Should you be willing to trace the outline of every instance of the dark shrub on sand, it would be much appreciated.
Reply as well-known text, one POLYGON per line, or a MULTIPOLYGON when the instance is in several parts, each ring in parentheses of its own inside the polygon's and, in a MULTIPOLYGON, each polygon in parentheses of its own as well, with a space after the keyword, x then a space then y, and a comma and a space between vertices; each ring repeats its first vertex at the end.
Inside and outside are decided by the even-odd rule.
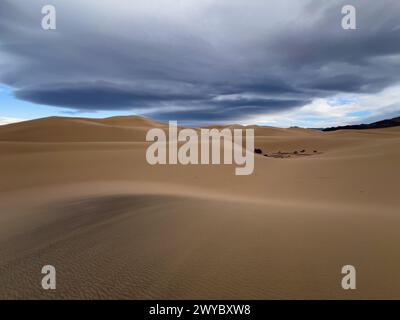
POLYGON ((257 154, 262 154, 262 150, 258 148, 257 148, 253 151, 257 154))

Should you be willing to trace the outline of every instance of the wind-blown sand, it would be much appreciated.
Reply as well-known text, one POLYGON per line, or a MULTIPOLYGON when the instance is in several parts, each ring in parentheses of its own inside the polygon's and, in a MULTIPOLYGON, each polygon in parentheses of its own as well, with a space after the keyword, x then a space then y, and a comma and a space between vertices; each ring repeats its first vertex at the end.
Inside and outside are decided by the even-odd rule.
POLYGON ((284 129, 254 126, 256 136, 255 147, 268 154, 306 150, 307 156, 293 156, 284 159, 255 155, 255 172, 249 176, 235 176, 232 165, 176 165, 154 166, 147 164, 145 134, 152 127, 165 125, 138 117, 118 117, 106 119, 53 118, 0 126, 0 298, 115 298, 164 299, 217 298, 221 299, 332 298, 400 298, 400 199, 399 194, 400 128, 353 131, 322 132, 302 129, 284 129), (57 291, 41 290, 41 267, 48 263, 57 268, 57 291), (352 264, 357 268, 357 290, 341 289, 341 266, 352 264))

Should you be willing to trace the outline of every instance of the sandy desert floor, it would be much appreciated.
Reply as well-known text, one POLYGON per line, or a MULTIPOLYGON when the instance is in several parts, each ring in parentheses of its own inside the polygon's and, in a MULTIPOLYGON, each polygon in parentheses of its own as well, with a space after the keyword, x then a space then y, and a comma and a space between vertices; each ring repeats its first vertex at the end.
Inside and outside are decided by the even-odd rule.
POLYGON ((0 127, 0 299, 18 298, 49 299, 57 298, 90 299, 116 298, 129 299, 309 299, 400 298, 400 192, 400 127, 374 130, 322 132, 297 128, 285 129, 255 126, 255 147, 270 155, 303 150, 308 156, 293 155, 289 158, 255 156, 255 172, 249 176, 235 176, 233 165, 149 165, 145 158, 147 130, 160 124, 138 117, 116 117, 107 119, 49 118, 0 127), (41 287, 41 267, 48 263, 57 268, 57 290, 44 291, 41 287), (341 267, 349 263, 357 268, 357 290, 341 289, 341 267))

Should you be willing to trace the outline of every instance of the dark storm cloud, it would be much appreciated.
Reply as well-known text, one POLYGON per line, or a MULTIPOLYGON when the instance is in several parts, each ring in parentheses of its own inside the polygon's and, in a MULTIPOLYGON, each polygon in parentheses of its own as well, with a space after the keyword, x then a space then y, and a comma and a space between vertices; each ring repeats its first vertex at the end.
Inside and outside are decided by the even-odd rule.
POLYGON ((269 45, 270 49, 279 52, 282 60, 291 65, 302 66, 312 66, 323 65, 327 63, 344 63, 364 66, 371 63, 370 58, 400 53, 400 24, 399 20, 400 8, 400 2, 396 0, 372 1, 367 0, 349 1, 329 1, 322 5, 320 0, 308 1, 309 17, 303 17, 304 20, 311 19, 314 13, 315 23, 306 24, 301 28, 284 27, 279 36, 274 38, 269 45), (350 30, 344 31, 341 26, 341 8, 349 3, 356 8, 357 30, 350 30))
POLYGON ((161 102, 198 100, 205 97, 202 95, 192 95, 184 93, 151 92, 139 91, 135 93, 135 90, 107 83, 80 83, 72 85, 62 85, 25 89, 15 90, 15 96, 20 99, 40 104, 64 107, 72 106, 82 110, 109 110, 111 105, 114 110, 123 110, 156 105, 161 102))
POLYGON ((165 111, 149 113, 150 116, 156 120, 165 121, 172 119, 185 122, 186 123, 194 123, 204 121, 208 123, 229 120, 245 120, 254 116, 268 112, 275 112, 284 109, 290 109, 304 105, 310 101, 303 100, 296 100, 252 99, 242 99, 234 101, 207 101, 210 108, 195 110, 186 110, 178 112, 172 111, 165 111))
POLYGON ((341 75, 333 76, 330 77, 317 79, 320 81, 313 81, 309 83, 309 87, 313 89, 323 90, 328 91, 332 91, 360 93, 364 92, 367 93, 371 93, 379 91, 386 86, 391 84, 390 79, 384 78, 368 78, 353 74, 345 74, 341 75))
POLYGON ((374 93, 394 84, 400 80, 400 1, 389 0, 379 1, 367 0, 326 2, 313 0, 293 1, 222 1, 217 5, 212 1, 197 2, 189 0, 184 3, 171 2, 119 0, 118 6, 111 1, 51 1, 57 10, 57 31, 43 31, 40 26, 41 8, 48 1, 3 0, 0 4, 0 82, 12 87, 17 98, 35 103, 78 110, 135 110, 160 119, 209 120, 233 120, 301 107, 316 98, 328 97, 337 93, 374 93), (352 3, 357 9, 357 30, 342 30, 341 25, 341 6, 352 3))
POLYGON ((300 106, 305 104, 310 101, 300 100, 291 100, 265 99, 243 98, 233 100, 211 101, 209 103, 221 108, 228 107, 226 108, 245 107, 260 107, 270 111, 277 111, 282 108, 291 108, 296 106, 300 106))

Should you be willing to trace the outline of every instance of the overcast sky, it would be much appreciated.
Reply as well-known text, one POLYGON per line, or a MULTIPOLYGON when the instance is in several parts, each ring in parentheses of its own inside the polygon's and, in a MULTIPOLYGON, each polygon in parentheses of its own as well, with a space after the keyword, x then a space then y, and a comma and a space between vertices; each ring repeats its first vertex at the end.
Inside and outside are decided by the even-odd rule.
POLYGON ((184 123, 201 125, 217 122, 253 123, 280 126, 292 126, 319 127, 372 121, 400 115, 400 0, 347 0, 343 1, 299 0, 260 1, 254 0, 67 0, 0 0, 0 123, 53 115, 100 117, 114 115, 137 114, 163 121, 174 120, 184 123), (53 4, 57 11, 57 30, 44 31, 41 26, 41 7, 47 4, 53 4), (341 25, 341 9, 346 3, 356 7, 357 30, 344 30, 341 25))

